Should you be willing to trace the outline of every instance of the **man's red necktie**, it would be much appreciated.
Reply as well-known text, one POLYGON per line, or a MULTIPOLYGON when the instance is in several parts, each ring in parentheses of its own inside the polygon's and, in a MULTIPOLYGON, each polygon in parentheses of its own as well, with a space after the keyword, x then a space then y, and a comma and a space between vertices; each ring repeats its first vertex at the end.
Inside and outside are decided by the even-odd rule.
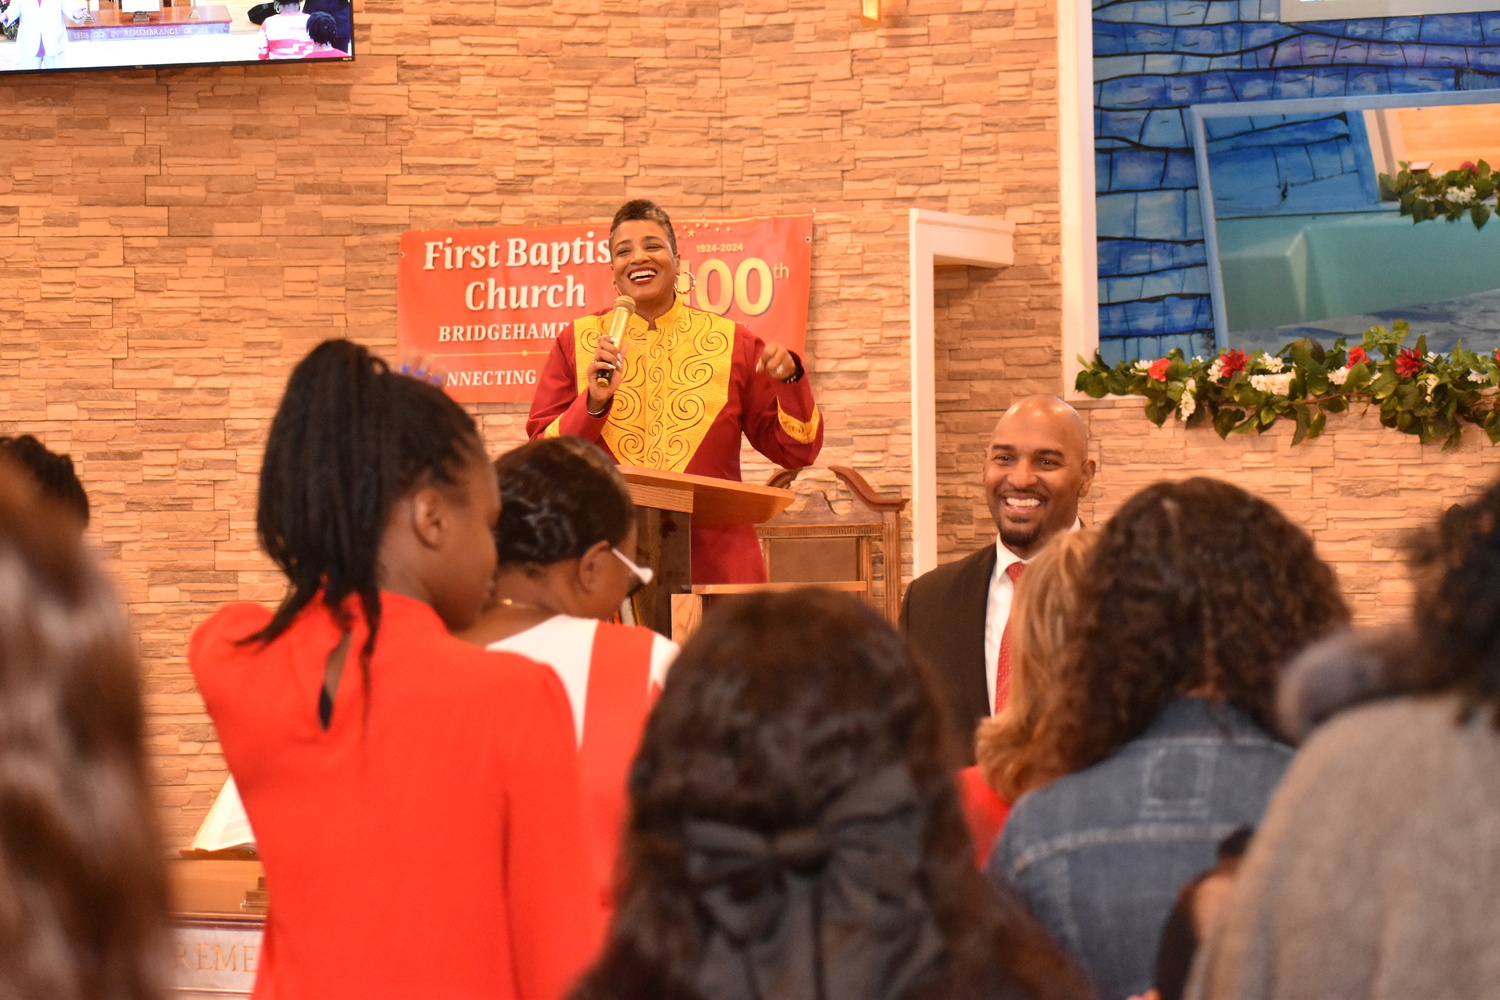
MULTIPOLYGON (((1013 593, 1010 613, 1003 631, 998 655, 994 689, 995 693, 992 714, 998 714, 1007 702, 1010 684, 1010 642, 1015 606, 1013 593)), ((1014 587, 1026 565, 1023 561, 1016 561, 1008 565, 1005 570, 1014 587)))

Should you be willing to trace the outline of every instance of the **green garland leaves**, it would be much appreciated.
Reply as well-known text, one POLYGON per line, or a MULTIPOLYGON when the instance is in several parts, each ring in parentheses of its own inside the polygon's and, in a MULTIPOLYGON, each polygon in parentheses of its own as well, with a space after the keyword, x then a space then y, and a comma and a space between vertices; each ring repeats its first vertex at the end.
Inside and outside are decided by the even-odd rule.
POLYGON ((1284 418, 1296 421, 1293 445, 1322 434, 1328 414, 1343 412, 1358 401, 1378 407, 1382 424, 1429 442, 1443 440, 1445 449, 1458 446, 1465 423, 1482 427, 1492 443, 1500 442, 1500 412, 1495 403, 1500 385, 1500 363, 1495 355, 1481 355, 1458 347, 1448 356, 1427 352, 1425 336, 1412 348, 1400 347, 1410 332, 1408 323, 1398 320, 1391 331, 1379 325, 1366 330, 1359 345, 1349 348, 1341 337, 1328 350, 1309 338, 1293 342, 1273 355, 1229 349, 1210 360, 1187 358, 1176 348, 1157 361, 1124 361, 1110 368, 1097 353, 1077 376, 1075 388, 1093 398, 1134 395, 1144 397, 1146 416, 1159 426, 1174 415, 1191 427, 1212 426, 1222 438, 1231 433, 1259 433, 1284 418))
POLYGON ((1414 223, 1441 217, 1452 222, 1467 214, 1477 230, 1482 229, 1495 208, 1486 203, 1495 201, 1497 187, 1496 176, 1487 162, 1481 159, 1477 164, 1466 162, 1457 169, 1435 175, 1426 170, 1411 171, 1406 161, 1401 163, 1402 170, 1394 177, 1380 173, 1378 180, 1381 201, 1398 201, 1400 214, 1412 217, 1414 223))

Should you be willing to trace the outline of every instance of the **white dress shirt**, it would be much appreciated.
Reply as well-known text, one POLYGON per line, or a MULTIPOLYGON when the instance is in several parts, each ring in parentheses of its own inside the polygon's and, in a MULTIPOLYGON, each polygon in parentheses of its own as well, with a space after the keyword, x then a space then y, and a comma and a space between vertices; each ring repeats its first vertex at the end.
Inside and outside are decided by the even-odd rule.
MULTIPOLYGON (((997 557, 989 586, 985 623, 984 646, 987 695, 991 713, 995 711, 995 691, 997 679, 998 658, 1004 632, 1009 617, 1014 595, 1015 584, 1005 570, 1013 563, 1027 562, 1006 548, 997 535, 996 543, 997 557)), ((1079 518, 1069 530, 1076 531, 1083 526, 1079 518)))

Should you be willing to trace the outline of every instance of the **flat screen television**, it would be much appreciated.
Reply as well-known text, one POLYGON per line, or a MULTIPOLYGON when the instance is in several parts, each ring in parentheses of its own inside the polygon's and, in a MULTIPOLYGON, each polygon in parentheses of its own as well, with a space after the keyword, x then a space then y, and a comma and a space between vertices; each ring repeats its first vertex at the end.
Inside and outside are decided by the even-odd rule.
POLYGON ((352 4, 347 0, 275 0, 256 4, 254 0, 0 0, 0 75, 74 70, 351 60, 354 56, 352 4))

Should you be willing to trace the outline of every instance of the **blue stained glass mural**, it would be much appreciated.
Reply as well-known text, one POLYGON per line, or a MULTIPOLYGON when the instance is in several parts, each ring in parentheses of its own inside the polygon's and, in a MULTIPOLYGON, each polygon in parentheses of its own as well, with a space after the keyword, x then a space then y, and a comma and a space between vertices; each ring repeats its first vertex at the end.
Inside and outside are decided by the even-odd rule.
MULTIPOLYGON (((1281 23, 1277 0, 1095 0, 1093 11, 1095 125, 1101 353, 1106 361, 1159 356, 1174 346, 1193 356, 1213 351, 1214 331, 1204 233, 1186 109, 1194 104, 1278 99, 1478 90, 1500 88, 1500 12, 1281 23)), ((1225 165, 1276 180, 1256 187, 1214 186, 1216 215, 1263 214, 1270 203, 1303 212, 1312 199, 1368 200, 1374 181, 1359 115, 1283 115, 1236 133, 1209 136, 1225 165), (1290 149, 1286 136, 1301 137, 1290 149)))

